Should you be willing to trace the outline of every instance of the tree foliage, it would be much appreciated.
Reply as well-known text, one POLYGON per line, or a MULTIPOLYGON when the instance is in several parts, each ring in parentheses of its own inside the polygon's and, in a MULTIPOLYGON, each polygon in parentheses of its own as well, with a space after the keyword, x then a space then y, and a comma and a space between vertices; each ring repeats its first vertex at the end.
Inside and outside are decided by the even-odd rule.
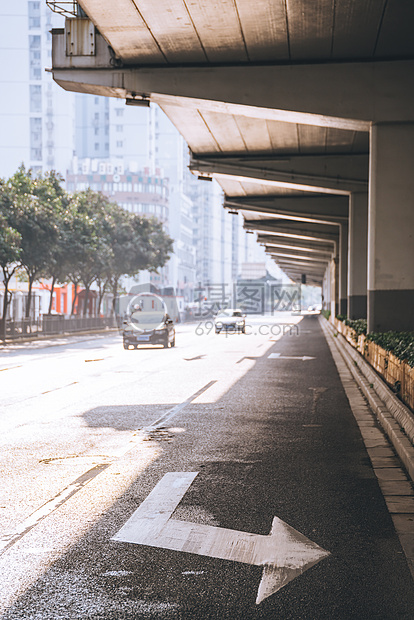
POLYGON ((26 317, 30 317, 30 312, 33 283, 41 277, 47 277, 52 263, 53 252, 59 240, 59 232, 61 221, 62 201, 57 189, 59 181, 53 173, 44 177, 34 177, 30 170, 26 171, 23 164, 9 180, 7 184, 11 200, 10 209, 10 218, 13 226, 21 235, 21 250, 19 260, 27 275, 29 284, 29 289, 26 307, 26 317))
POLYGON ((11 201, 4 183, 0 181, 0 265, 3 277, 4 291, 2 315, 3 318, 0 324, 0 337, 4 340, 8 306, 10 301, 9 283, 17 268, 20 256, 21 234, 10 225, 9 217, 11 201))
POLYGON ((17 267, 22 267, 27 274, 29 287, 26 316, 30 316, 30 307, 33 283, 41 278, 52 279, 51 301, 55 284, 69 281, 74 284, 75 294, 72 309, 73 313, 78 287, 82 284, 85 290, 83 313, 87 312, 88 296, 92 283, 98 283, 100 301, 109 285, 116 298, 120 279, 124 275, 133 276, 142 270, 155 271, 167 262, 172 252, 173 241, 165 232, 162 225, 158 220, 129 213, 103 195, 90 189, 70 195, 62 187, 62 178, 52 171, 43 176, 35 176, 22 165, 12 177, 0 184, 0 265, 3 271, 3 279, 9 281, 17 267))

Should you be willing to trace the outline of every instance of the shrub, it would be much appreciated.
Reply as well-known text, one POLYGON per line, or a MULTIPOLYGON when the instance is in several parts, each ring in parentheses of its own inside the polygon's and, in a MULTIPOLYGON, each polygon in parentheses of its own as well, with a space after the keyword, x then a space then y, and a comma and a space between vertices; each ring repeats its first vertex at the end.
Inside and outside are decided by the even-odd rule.
POLYGON ((367 331, 367 320, 362 318, 360 319, 353 319, 355 320, 347 319, 345 320, 345 324, 350 327, 355 331, 356 335, 356 339, 357 341, 359 335, 366 335, 367 331))
POLYGON ((414 367, 414 332, 392 332, 376 333, 374 332, 367 335, 367 340, 368 340, 377 344, 385 350, 393 353, 400 361, 404 361, 408 363, 410 367, 414 367))

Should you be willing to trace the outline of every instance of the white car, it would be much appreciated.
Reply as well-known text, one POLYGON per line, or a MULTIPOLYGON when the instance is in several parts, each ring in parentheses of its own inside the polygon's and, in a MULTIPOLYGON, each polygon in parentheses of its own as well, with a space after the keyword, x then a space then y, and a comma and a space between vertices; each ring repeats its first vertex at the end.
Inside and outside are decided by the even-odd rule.
POLYGON ((220 311, 216 316, 214 320, 215 326, 215 333, 217 334, 223 331, 228 331, 241 333, 245 333, 245 321, 246 315, 244 315, 240 309, 226 309, 220 311))

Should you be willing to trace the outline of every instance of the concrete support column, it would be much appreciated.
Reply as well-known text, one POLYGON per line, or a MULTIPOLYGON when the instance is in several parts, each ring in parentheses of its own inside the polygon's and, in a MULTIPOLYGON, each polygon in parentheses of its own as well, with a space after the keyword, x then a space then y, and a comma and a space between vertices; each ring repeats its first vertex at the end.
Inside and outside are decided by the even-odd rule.
POLYGON ((348 288, 347 284, 348 266, 348 222, 344 222, 340 224, 339 247, 339 314, 343 315, 347 315, 347 306, 348 288))
POLYGON ((350 197, 349 208, 349 228, 348 251, 348 316, 350 319, 367 318, 367 257, 368 235, 368 195, 365 191, 364 193, 352 193, 350 197))
POLYGON ((330 262, 330 287, 329 285, 330 293, 330 306, 331 316, 334 317, 339 314, 339 258, 337 254, 330 262))
POLYGON ((325 271, 322 284, 322 306, 324 310, 330 309, 330 265, 328 264, 325 271))
POLYGON ((368 331, 410 331, 414 330, 414 123, 385 123, 372 126, 370 138, 370 170, 368 256, 368 331))

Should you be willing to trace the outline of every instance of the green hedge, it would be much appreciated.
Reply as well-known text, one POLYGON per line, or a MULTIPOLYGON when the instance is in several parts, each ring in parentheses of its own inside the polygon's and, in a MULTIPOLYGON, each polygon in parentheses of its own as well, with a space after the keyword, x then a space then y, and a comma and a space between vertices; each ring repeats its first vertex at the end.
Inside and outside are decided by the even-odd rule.
POLYGON ((407 362, 412 367, 414 367, 414 332, 387 332, 377 333, 375 332, 367 334, 367 323, 366 319, 351 320, 339 315, 337 318, 353 329, 355 332, 354 340, 357 341, 359 335, 366 335, 367 340, 376 343, 385 350, 393 353, 399 360, 407 362))
POLYGON ((371 333, 367 335, 367 339, 377 344, 385 350, 393 353, 399 360, 407 362, 410 367, 414 367, 414 332, 386 332, 382 333, 371 333))
POLYGON ((365 319, 354 319, 356 320, 345 319, 345 324, 350 327, 356 332, 356 336, 363 335, 361 334, 366 335, 367 333, 367 320, 365 319))

